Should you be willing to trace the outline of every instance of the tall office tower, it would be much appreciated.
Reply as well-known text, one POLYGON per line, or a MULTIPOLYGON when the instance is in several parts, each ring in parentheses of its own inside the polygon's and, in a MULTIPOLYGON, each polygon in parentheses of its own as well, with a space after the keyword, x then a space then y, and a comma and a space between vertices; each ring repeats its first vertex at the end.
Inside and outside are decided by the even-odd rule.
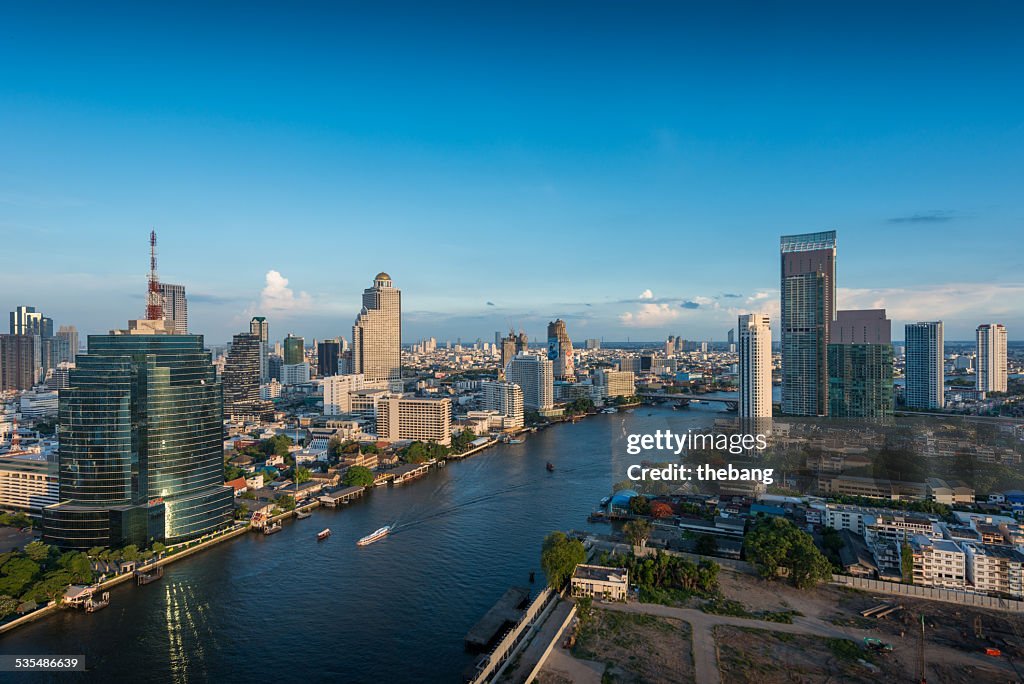
POLYGON ((1007 335, 1005 327, 1000 323, 980 324, 976 330, 977 356, 976 386, 978 390, 989 392, 1006 392, 1008 383, 1007 366, 1007 335))
POLYGON ((77 354, 79 349, 79 335, 76 326, 60 326, 56 336, 61 340, 59 348, 59 357, 56 363, 74 363, 77 354))
POLYGON ((283 363, 287 365, 293 365, 303 363, 305 360, 304 338, 289 333, 284 341, 283 354, 283 363))
POLYGON ((520 331, 516 338, 515 354, 528 353, 529 343, 528 337, 524 331, 520 330, 520 331))
POLYGON ((566 329, 565 321, 557 318, 554 322, 549 322, 547 330, 548 336, 548 358, 552 361, 555 379, 569 381, 575 381, 575 373, 572 344, 566 329))
POLYGON ((341 344, 339 340, 335 339, 333 340, 325 340, 319 343, 317 349, 317 373, 319 377, 323 378, 339 374, 339 362, 341 355, 341 344))
POLYGON ((34 335, 45 338, 53 337, 53 320, 36 311, 35 307, 27 306, 19 306, 10 315, 10 335, 34 335))
POLYGON ((770 418, 772 414, 772 336, 769 316, 765 313, 744 314, 738 317, 739 343, 738 347, 739 355, 738 379, 739 385, 739 417, 744 418, 770 418))
POLYGON ((835 264, 837 252, 836 231, 782 236, 780 242, 781 266, 782 401, 782 410, 785 414, 801 416, 828 415, 828 373, 827 352, 830 328, 835 314, 835 264))
POLYGON ((515 428, 524 426, 524 396, 521 387, 514 383, 506 381, 481 381, 482 399, 481 403, 484 409, 496 411, 502 415, 504 419, 502 424, 504 428, 515 428))
POLYGON ((251 333, 241 333, 235 335, 226 356, 222 377, 225 416, 231 416, 254 413, 260 399, 259 390, 261 382, 260 372, 262 345, 258 336, 251 333))
POLYGON ((188 334, 188 317, 186 293, 183 285, 159 283, 159 291, 161 298, 164 318, 172 322, 175 334, 188 334))
POLYGON ((269 325, 265 317, 259 316, 251 318, 250 325, 250 333, 255 335, 259 338, 261 345, 261 365, 260 369, 262 383, 268 382, 270 378, 269 369, 269 325))
POLYGON ((41 380, 40 345, 41 338, 37 335, 25 334, 0 334, 0 391, 17 390, 28 390, 41 380))
POLYGON ((549 409, 553 406, 554 398, 554 386, 553 363, 548 359, 540 356, 521 353, 513 357, 505 369, 505 376, 507 381, 519 385, 523 393, 524 407, 540 411, 549 409))
POLYGON ((943 323, 939 321, 907 324, 905 328, 905 401, 908 408, 927 409, 941 409, 944 405, 944 346, 943 323))
POLYGON ((893 349, 891 341, 891 324, 884 309, 869 310, 839 310, 830 331, 830 343, 828 349, 829 379, 829 417, 876 418, 892 416, 894 406, 893 363, 893 349))
POLYGON ((353 326, 353 372, 363 374, 368 381, 386 380, 394 390, 400 391, 402 387, 401 372, 401 291, 393 286, 393 282, 387 273, 381 272, 375 277, 373 286, 363 291, 363 306, 353 326))
POLYGON ((500 348, 502 339, 501 332, 499 331, 495 331, 494 336, 494 343, 496 347, 500 348))
POLYGON ((735 344, 735 329, 729 329, 727 332, 727 345, 731 345, 735 344))
POLYGON ((513 330, 510 330, 508 336, 501 339, 500 343, 501 357, 501 369, 503 370, 512 358, 518 353, 517 348, 517 338, 513 330))

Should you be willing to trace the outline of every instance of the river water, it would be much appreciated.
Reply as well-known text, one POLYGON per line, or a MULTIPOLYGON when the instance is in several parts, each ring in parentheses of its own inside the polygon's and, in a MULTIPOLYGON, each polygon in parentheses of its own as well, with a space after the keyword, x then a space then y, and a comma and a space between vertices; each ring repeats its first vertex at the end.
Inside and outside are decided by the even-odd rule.
POLYGON ((593 416, 574 424, 559 425, 529 436, 525 444, 497 446, 464 461, 454 461, 405 486, 376 488, 362 499, 338 510, 318 509, 310 519, 286 522, 283 531, 270 537, 249 534, 168 566, 164 579, 144 587, 125 585, 112 591, 111 606, 92 615, 66 610, 0 637, 0 655, 85 655, 87 673, 40 675, 7 681, 187 682, 456 682, 474 658, 463 650, 463 636, 510 585, 527 585, 530 571, 537 570, 535 592, 544 585, 538 556, 543 536, 555 529, 590 529, 586 518, 635 459, 625 454, 623 435, 669 428, 677 431, 710 426, 715 418, 730 416, 718 404, 699 404, 680 412, 664 407, 639 407, 632 413, 593 416), (369 547, 355 547, 356 539, 388 523, 398 523, 395 534, 369 547), (333 530, 330 539, 317 543, 315 534, 326 526, 333 530), (545 471, 546 461, 556 464, 555 473, 545 471))

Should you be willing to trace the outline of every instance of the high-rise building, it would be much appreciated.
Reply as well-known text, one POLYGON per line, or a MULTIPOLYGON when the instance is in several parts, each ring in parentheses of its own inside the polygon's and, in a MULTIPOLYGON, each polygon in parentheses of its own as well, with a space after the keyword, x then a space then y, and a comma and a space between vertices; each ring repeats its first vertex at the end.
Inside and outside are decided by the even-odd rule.
POLYGON ((188 334, 188 313, 186 291, 183 285, 164 283, 160 282, 158 287, 161 298, 164 318, 172 323, 175 334, 188 334))
POLYGON ((335 375, 324 378, 323 383, 323 415, 328 416, 334 416, 352 413, 352 393, 365 389, 387 389, 387 381, 366 382, 365 377, 360 374, 349 374, 347 375, 335 375))
POLYGON ((53 322, 51 318, 46 317, 31 306, 19 306, 10 315, 10 335, 33 335, 45 338, 53 337, 53 322))
POLYGON ((79 350, 79 336, 76 326, 60 326, 56 336, 61 342, 58 354, 57 363, 55 366, 62 362, 73 363, 79 350))
POLYGON ((510 329, 507 337, 501 338, 500 342, 501 362, 501 369, 504 370, 508 363, 515 355, 521 351, 519 348, 519 337, 510 329))
POLYGON ((599 395, 604 398, 631 397, 636 394, 635 381, 635 376, 633 372, 629 371, 606 369, 596 369, 593 374, 593 384, 598 390, 599 395))
POLYGON ((828 372, 827 353, 829 334, 835 311, 835 265, 837 252, 836 231, 782 236, 780 242, 781 266, 782 403, 782 410, 785 414, 803 416, 828 415, 828 372))
POLYGON ((94 546, 148 545, 153 541, 176 542, 195 538, 231 523, 233 491, 223 485, 222 390, 201 335, 175 335, 162 321, 131 321, 127 330, 88 337, 88 353, 80 357, 76 368, 70 371, 70 387, 60 392, 59 413, 61 432, 59 451, 60 503, 43 509, 44 540, 64 548, 87 549, 94 546))
POLYGON ((265 317, 259 316, 251 318, 250 325, 250 333, 255 335, 259 338, 261 345, 261 355, 260 364, 261 382, 264 383, 268 382, 270 378, 269 367, 269 325, 265 317))
POLYGON ((884 309, 868 310, 839 310, 831 328, 828 352, 829 376, 829 416, 840 418, 880 418, 892 415, 894 402, 893 375, 893 349, 891 341, 891 324, 884 309))
POLYGON ((553 364, 549 359, 535 355, 522 353, 514 356, 505 369, 505 376, 507 381, 517 384, 522 389, 525 408, 541 411, 550 409, 554 402, 554 387, 553 364))
POLYGON ((37 335, 29 334, 0 334, 0 391, 17 390, 28 390, 41 380, 40 343, 41 338, 37 335))
POLYGON ((281 376, 280 380, 282 384, 288 386, 305 384, 310 382, 310 365, 306 362, 301 363, 291 364, 284 363, 281 367, 281 376))
POLYGON ((318 343, 317 354, 317 373, 319 377, 324 378, 339 374, 339 362, 341 355, 341 342, 337 339, 333 340, 325 340, 318 343))
POLYGON ((1008 384, 1007 361, 1007 336, 1006 329, 1002 324, 993 323, 979 325, 976 330, 977 354, 976 387, 979 391, 992 392, 1006 392, 1008 384))
POLYGON ((260 397, 259 390, 261 382, 260 368, 261 362, 262 345, 258 336, 251 333, 241 333, 235 335, 226 356, 222 378, 225 417, 256 412, 260 397))
POLYGON ((373 285, 363 291, 362 308, 353 326, 353 372, 364 375, 368 381, 387 380, 394 390, 400 390, 402 385, 401 374, 401 291, 394 286, 391 277, 382 271, 375 277, 373 285))
POLYGON ((738 347, 739 357, 738 379, 739 385, 739 417, 744 418, 770 418, 772 414, 772 338, 769 315, 765 313, 752 313, 738 316, 739 343, 738 347))
POLYGON ((587 350, 601 350, 601 338, 586 338, 585 345, 587 350))
POLYGON ((552 361, 554 376, 557 380, 575 381, 574 350, 564 321, 557 318, 554 322, 549 322, 547 330, 548 336, 548 358, 552 361))
POLYGON ((939 321, 907 324, 905 328, 905 401, 908 408, 925 409, 941 409, 944 405, 944 346, 943 323, 939 321))
POLYGON ((290 332, 284 341, 283 354, 283 363, 287 365, 302 364, 305 360, 304 338, 292 335, 290 332))
POLYGON ((497 411, 505 419, 502 424, 506 428, 515 428, 524 426, 524 401, 522 389, 517 384, 506 381, 485 381, 481 383, 483 409, 497 411))
POLYGON ((390 395, 379 400, 376 404, 376 429, 378 438, 389 441, 412 440, 431 442, 448 446, 451 442, 451 400, 447 398, 439 399, 432 399, 405 397, 398 395, 390 395))

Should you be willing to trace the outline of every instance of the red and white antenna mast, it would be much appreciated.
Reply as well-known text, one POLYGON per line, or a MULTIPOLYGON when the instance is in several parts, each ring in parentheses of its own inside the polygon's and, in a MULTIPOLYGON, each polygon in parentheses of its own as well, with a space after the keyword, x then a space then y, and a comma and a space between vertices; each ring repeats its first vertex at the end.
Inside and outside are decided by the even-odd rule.
POLYGON ((146 319, 151 320, 160 320, 164 319, 163 300, 157 273, 156 242, 156 235, 155 230, 152 230, 150 236, 150 271, 148 279, 148 289, 146 315, 146 319))

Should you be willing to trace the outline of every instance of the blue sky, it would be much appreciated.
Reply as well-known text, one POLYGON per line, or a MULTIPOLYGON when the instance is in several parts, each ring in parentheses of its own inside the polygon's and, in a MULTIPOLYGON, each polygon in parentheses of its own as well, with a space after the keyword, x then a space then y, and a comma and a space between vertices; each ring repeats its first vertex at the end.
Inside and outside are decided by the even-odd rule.
POLYGON ((98 333, 142 314, 149 227, 159 231, 161 276, 188 287, 192 329, 216 343, 245 328, 252 313, 267 315, 273 337, 349 335, 363 287, 382 269, 403 289, 405 338, 484 339, 511 325, 539 338, 548 319, 564 317, 574 338, 656 340, 673 333, 692 339, 722 339, 740 311, 778 311, 778 235, 833 228, 839 231, 839 308, 886 306, 898 332, 907 320, 943 318, 949 339, 967 339, 979 321, 1004 321, 1013 340, 1024 330, 1024 205, 1024 179, 1023 8, 1017 3, 700 3, 578 3, 348 3, 285 9, 278 3, 134 4, 97 10, 77 4, 35 3, 0 10, 0 310, 31 303, 61 323, 98 333))

